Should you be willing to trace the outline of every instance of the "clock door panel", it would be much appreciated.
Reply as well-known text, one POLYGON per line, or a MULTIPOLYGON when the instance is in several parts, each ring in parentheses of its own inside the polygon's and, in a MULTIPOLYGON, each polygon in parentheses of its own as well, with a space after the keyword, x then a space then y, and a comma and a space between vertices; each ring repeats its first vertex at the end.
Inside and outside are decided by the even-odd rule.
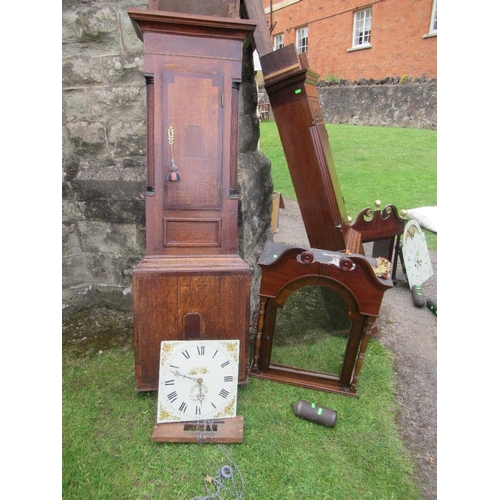
POLYGON ((166 111, 163 116, 163 147, 164 209, 220 209, 221 204, 222 128, 223 117, 221 103, 223 92, 223 80, 221 75, 179 73, 174 71, 163 71, 163 100, 166 111), (171 182, 167 180, 171 165, 172 152, 182 180, 175 182, 171 182), (171 151, 168 138, 169 127, 173 130, 174 138, 171 151))
POLYGON ((179 218, 164 218, 164 247, 221 247, 221 219, 205 219, 179 218))

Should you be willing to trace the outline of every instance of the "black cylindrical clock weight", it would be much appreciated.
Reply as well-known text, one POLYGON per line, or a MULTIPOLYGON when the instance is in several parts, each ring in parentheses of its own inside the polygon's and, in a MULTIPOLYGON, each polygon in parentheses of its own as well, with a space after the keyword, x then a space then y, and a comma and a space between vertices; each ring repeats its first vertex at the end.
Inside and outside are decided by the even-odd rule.
POLYGON ((337 411, 330 409, 321 407, 314 403, 299 400, 291 405, 294 413, 296 416, 315 423, 329 427, 334 427, 337 419, 337 411))

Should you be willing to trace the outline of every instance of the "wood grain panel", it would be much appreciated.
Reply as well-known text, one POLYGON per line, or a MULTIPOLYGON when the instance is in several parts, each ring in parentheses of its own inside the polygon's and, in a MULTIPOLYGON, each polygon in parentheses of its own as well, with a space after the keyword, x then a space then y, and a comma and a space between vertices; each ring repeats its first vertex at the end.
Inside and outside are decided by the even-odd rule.
POLYGON ((164 247, 175 246, 182 247, 203 246, 205 247, 210 246, 221 247, 221 219, 200 219, 164 218, 164 247))
POLYGON ((178 208, 203 209, 220 207, 221 202, 220 190, 222 157, 221 146, 222 115, 221 110, 221 101, 223 93, 223 83, 221 75, 179 73, 171 71, 163 71, 163 99, 165 111, 163 118, 163 159, 165 184, 164 207, 169 209, 178 208), (172 153, 166 134, 171 125, 174 131, 173 155, 182 178, 179 182, 170 182, 166 180, 170 170, 172 153))
POLYGON ((140 391, 157 390, 159 371, 160 345, 162 340, 170 340, 199 338, 204 339, 240 339, 240 358, 239 383, 248 382, 249 362, 249 325, 250 269, 238 256, 229 256, 221 258, 194 258, 145 259, 135 269, 133 275, 134 319, 134 341, 136 360, 136 389, 140 391), (200 331, 196 332, 197 324, 200 331))

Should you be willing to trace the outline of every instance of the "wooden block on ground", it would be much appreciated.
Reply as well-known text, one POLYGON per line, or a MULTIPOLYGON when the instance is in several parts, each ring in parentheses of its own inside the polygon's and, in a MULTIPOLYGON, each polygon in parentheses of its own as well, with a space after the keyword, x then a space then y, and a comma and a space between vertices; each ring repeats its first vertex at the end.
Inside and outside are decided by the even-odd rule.
POLYGON ((180 422, 155 424, 152 435, 152 441, 156 442, 187 443, 198 443, 201 436, 207 444, 214 443, 243 443, 244 416, 237 416, 233 418, 214 420, 213 425, 213 433, 209 430, 203 430, 203 423, 199 422, 180 422))

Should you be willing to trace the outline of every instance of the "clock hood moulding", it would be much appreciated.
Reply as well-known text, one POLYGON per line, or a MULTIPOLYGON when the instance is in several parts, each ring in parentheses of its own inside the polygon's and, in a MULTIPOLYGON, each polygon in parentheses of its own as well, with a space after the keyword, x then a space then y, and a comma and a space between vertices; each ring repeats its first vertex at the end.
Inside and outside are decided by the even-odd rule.
POLYGON ((182 34, 188 36, 217 38, 222 39, 239 39, 248 42, 256 26, 256 22, 249 20, 185 14, 178 14, 169 12, 155 11, 150 11, 142 9, 128 9, 128 13, 136 33, 140 40, 144 41, 144 33, 169 33, 182 34))

